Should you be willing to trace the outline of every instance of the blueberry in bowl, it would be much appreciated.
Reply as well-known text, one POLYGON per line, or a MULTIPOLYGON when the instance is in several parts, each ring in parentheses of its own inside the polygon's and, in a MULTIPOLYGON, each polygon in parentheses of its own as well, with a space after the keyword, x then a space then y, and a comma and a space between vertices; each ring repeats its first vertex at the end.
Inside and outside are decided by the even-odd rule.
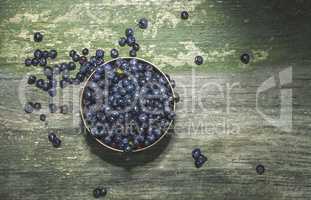
POLYGON ((142 59, 129 57, 120 57, 100 65, 90 74, 85 83, 82 90, 80 100, 80 109, 83 123, 90 134, 102 145, 112 150, 120 152, 138 152, 149 148, 159 142, 167 133, 176 117, 175 110, 175 95, 171 83, 171 79, 153 64, 142 59))

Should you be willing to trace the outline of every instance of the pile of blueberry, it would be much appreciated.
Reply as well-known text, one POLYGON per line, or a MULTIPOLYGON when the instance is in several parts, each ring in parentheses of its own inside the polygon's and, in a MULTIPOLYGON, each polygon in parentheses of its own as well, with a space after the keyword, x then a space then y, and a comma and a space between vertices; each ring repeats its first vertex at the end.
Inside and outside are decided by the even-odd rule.
POLYGON ((198 168, 202 167, 205 162, 207 161, 207 157, 202 154, 200 149, 199 148, 195 148, 192 152, 192 156, 195 161, 195 166, 198 168))
POLYGON ((159 140, 175 118, 174 106, 175 102, 172 88, 175 87, 175 83, 169 76, 162 73, 151 64, 136 58, 118 58, 102 65, 97 68, 91 76, 84 89, 83 94, 83 115, 88 127, 90 128, 90 133, 103 143, 114 149, 127 152, 133 151, 147 147, 159 140))

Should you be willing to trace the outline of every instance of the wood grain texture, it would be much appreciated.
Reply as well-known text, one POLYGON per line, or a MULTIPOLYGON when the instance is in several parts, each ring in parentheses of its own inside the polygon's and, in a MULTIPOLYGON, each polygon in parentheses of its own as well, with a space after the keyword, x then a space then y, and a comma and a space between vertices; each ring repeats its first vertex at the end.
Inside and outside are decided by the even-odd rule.
MULTIPOLYGON (((286 200, 311 198, 311 116, 311 73, 310 66, 311 28, 309 21, 311 10, 310 1, 248 0, 220 1, 208 0, 176 1, 170 0, 144 1, 140 0, 98 1, 8 1, 2 0, 0 4, 0 190, 0 200, 92 199, 92 190, 98 185, 105 185, 109 191, 106 199, 191 199, 232 200, 267 199, 286 200), (108 50, 116 46, 118 38, 122 36, 125 28, 131 26, 142 16, 148 18, 151 23, 149 30, 136 30, 142 49, 139 56, 154 63, 170 74, 176 81, 181 100, 177 109, 177 119, 174 131, 158 145, 152 149, 129 158, 111 152, 99 146, 80 129, 78 115, 48 115, 48 124, 42 124, 38 119, 38 114, 26 115, 23 111, 20 91, 25 82, 24 74, 41 72, 41 68, 26 68, 21 63, 36 48, 56 48, 59 54, 58 62, 68 59, 68 50, 89 47, 93 51, 101 47, 108 50), (278 117, 281 107, 280 91, 292 88, 293 126, 291 131, 285 131, 270 124, 258 113, 258 108, 269 116, 278 117), (209 160, 201 169, 195 169, 191 153, 194 147, 200 147, 209 160), (271 77, 275 77, 277 85, 258 99, 260 107, 256 107, 256 93, 263 82, 271 77), (54 149, 47 140, 47 134, 50 129, 56 130, 63 142, 62 148, 54 149), (280 87, 279 72, 292 68, 292 83, 280 87), (36 44, 31 41, 33 31, 43 31, 45 36, 43 43, 36 44), (248 65, 240 64, 239 57, 242 52, 252 53, 252 62, 248 65), (193 59, 198 53, 206 59, 202 66, 194 66, 193 59), (264 175, 257 175, 255 170, 256 164, 263 164, 266 168, 264 175), (179 16, 181 10, 189 10, 190 20, 182 21, 179 16), (228 94, 227 86, 233 87, 228 94)), ((26 86, 25 99, 47 103, 48 98, 36 89, 26 86)), ((79 101, 72 92, 61 100, 76 105, 79 101)), ((128 49, 121 48, 121 54, 126 56, 128 49)))

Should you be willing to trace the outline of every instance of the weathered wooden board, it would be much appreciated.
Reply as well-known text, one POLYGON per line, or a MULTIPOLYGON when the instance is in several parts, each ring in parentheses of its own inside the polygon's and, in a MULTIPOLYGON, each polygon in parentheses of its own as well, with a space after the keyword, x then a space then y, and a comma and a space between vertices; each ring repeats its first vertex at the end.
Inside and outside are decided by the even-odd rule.
MULTIPOLYGON (((0 5, 0 73, 0 199, 8 200, 15 199, 32 200, 41 199, 92 199, 92 189, 98 185, 108 186, 109 191, 106 199, 278 199, 311 199, 311 103, 311 71, 310 66, 311 28, 310 24, 311 8, 309 1, 248 0, 220 1, 207 0, 177 1, 162 0, 154 1, 125 0, 113 1, 2 1, 0 5), (36 48, 56 48, 59 52, 59 61, 66 60, 68 51, 73 48, 80 49, 87 47, 93 50, 101 47, 108 50, 116 46, 118 38, 122 36, 125 28, 131 26, 143 15, 151 21, 150 29, 136 31, 142 48, 139 56, 149 60, 171 74, 176 81, 182 101, 178 104, 175 131, 160 144, 149 151, 135 155, 129 160, 100 147, 77 126, 72 126, 73 116, 48 115, 49 124, 41 124, 37 115, 26 115, 22 109, 20 88, 27 73, 40 73, 40 68, 26 68, 20 63, 36 48), (277 118, 282 108, 288 110, 291 106, 282 104, 281 91, 292 90, 292 103, 293 112, 284 112, 288 118, 292 113, 292 129, 288 132, 272 125, 259 114, 258 110, 271 117, 277 118), (194 167, 190 151, 199 146, 210 160, 201 170, 194 167), (62 148, 56 149, 47 142, 48 129, 56 129, 63 142, 62 148), (276 86, 258 98, 255 94, 266 79, 276 77, 276 86), (31 41, 33 31, 41 31, 45 33, 44 43, 36 44, 31 41), (242 52, 250 52, 254 57, 249 65, 240 64, 239 57, 242 52), (291 82, 280 87, 280 72, 291 70, 291 82), (201 66, 194 66, 193 57, 199 54, 205 57, 205 63, 201 66), (189 10, 190 19, 184 22, 179 18, 180 10, 189 10), (264 175, 257 175, 255 168, 259 163, 267 167, 264 175), (227 85, 234 87, 227 91, 227 85)), ((34 100, 39 98, 41 102, 47 102, 47 97, 36 89, 27 86, 26 98, 34 100)), ((127 55, 127 48, 121 48, 122 55, 127 55)), ((79 99, 67 97, 76 104, 79 99)))

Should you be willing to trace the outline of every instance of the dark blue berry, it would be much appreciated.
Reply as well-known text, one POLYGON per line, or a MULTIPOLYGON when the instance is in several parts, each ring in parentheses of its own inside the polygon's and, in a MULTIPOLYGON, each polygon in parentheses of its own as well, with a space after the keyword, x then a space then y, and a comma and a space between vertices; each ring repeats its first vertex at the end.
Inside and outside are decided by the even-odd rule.
POLYGON ((54 132, 50 132, 48 135, 48 139, 51 143, 54 139, 55 138, 57 137, 55 133, 54 132))
POLYGON ((35 32, 34 35, 34 41, 37 42, 41 42, 43 39, 43 35, 39 32, 35 32))
POLYGON ((43 79, 38 79, 36 82, 36 87, 39 88, 43 88, 45 83, 43 79))
POLYGON ((248 64, 250 61, 250 55, 246 53, 245 53, 241 55, 240 59, 243 64, 248 64))
POLYGON ((203 155, 201 154, 195 161, 195 166, 198 168, 202 167, 207 160, 207 158, 203 155))
POLYGON ((68 70, 75 70, 76 68, 76 64, 73 62, 69 62, 68 65, 68 70))
POLYGON ((44 57, 40 58, 39 63, 40 66, 46 66, 47 65, 47 61, 46 58, 42 58, 44 57))
POLYGON ((46 65, 43 69, 43 71, 44 75, 48 78, 51 78, 53 75, 53 69, 51 67, 47 66, 46 65))
POLYGON ((72 59, 74 62, 78 62, 80 60, 80 56, 78 54, 74 54, 72 57, 72 59))
POLYGON ((82 73, 78 72, 76 75, 76 79, 77 79, 81 82, 83 82, 85 77, 82 73))
POLYGON ((24 107, 24 111, 27 113, 32 113, 34 109, 33 108, 33 104, 31 102, 27 102, 24 107))
POLYGON ((132 47, 134 49, 132 50, 139 51, 140 47, 139 44, 135 43, 134 43, 132 47))
POLYGON ((57 56, 57 51, 53 49, 54 50, 50 50, 49 55, 49 56, 51 59, 55 59, 57 56))
POLYGON ((65 80, 63 79, 64 80, 60 80, 60 87, 63 88, 64 88, 70 84, 65 80))
POLYGON ((192 156, 196 161, 198 159, 201 154, 201 150, 198 148, 197 148, 193 150, 192 152, 192 156))
POLYGON ((32 75, 31 74, 28 78, 28 79, 27 83, 30 84, 30 85, 35 83, 36 81, 36 76, 32 75))
POLYGON ((133 36, 131 35, 127 37, 127 42, 128 46, 133 46, 135 44, 136 40, 137 39, 133 36))
POLYGON ((57 63, 55 66, 54 64, 53 71, 53 75, 58 75, 59 74, 61 70, 59 65, 57 63))
POLYGON ((42 57, 47 59, 49 56, 49 52, 46 50, 45 49, 42 53, 42 57))
POLYGON ((148 20, 146 18, 142 18, 140 19, 138 24, 141 29, 146 29, 148 26, 148 20))
POLYGON ((201 56, 196 56, 195 59, 195 64, 199 65, 203 64, 203 57, 201 56))
POLYGON ((52 141, 52 145, 56 148, 60 147, 61 143, 61 141, 58 137, 54 137, 54 139, 52 141))
POLYGON ((189 18, 189 13, 186 11, 182 11, 181 13, 181 17, 184 21, 185 20, 189 18))
POLYGON ((26 67, 27 66, 31 66, 32 64, 32 60, 30 58, 26 58, 24 63, 26 67))
POLYGON ((34 51, 34 57, 40 59, 42 56, 42 51, 39 49, 38 49, 34 51))
POLYGON ((33 108, 37 110, 40 110, 41 108, 41 104, 38 102, 37 102, 33 104, 33 108))
POLYGON ((96 198, 98 198, 106 196, 107 192, 107 189, 102 187, 98 187, 94 189, 93 192, 93 196, 96 198))
POLYGON ((77 52, 75 50, 71 50, 69 53, 69 55, 72 59, 74 56, 75 54, 76 56, 77 52))
POLYGON ((54 97, 58 94, 57 93, 56 88, 50 88, 48 91, 49 96, 54 97))
POLYGON ((260 164, 256 166, 256 170, 257 174, 261 175, 264 174, 265 171, 265 167, 262 165, 260 164))
POLYGON ((134 30, 132 28, 128 28, 125 30, 125 34, 127 37, 135 35, 134 34, 134 30))
POLYGON ((111 57, 113 58, 117 58, 119 55, 119 53, 117 49, 112 49, 111 52, 111 57))
POLYGON ((47 120, 46 119, 46 115, 45 114, 41 114, 40 116, 40 120, 43 121, 47 120))
POLYGON ((119 44, 121 47, 125 46, 127 41, 125 37, 121 37, 119 40, 119 44))
POLYGON ((68 64, 66 63, 61 63, 60 66, 60 72, 61 72, 68 69, 68 64))
POLYGON ((85 56, 89 54, 89 50, 86 48, 85 48, 82 50, 82 54, 85 56))
POLYGON ((136 57, 137 55, 136 51, 133 49, 132 48, 129 52, 129 56, 132 57, 136 57))
POLYGON ((96 49, 96 58, 99 59, 103 58, 104 56, 104 51, 102 49, 98 49, 97 51, 96 49))
POLYGON ((31 62, 31 63, 33 66, 37 66, 39 64, 40 60, 36 58, 33 58, 31 62))

